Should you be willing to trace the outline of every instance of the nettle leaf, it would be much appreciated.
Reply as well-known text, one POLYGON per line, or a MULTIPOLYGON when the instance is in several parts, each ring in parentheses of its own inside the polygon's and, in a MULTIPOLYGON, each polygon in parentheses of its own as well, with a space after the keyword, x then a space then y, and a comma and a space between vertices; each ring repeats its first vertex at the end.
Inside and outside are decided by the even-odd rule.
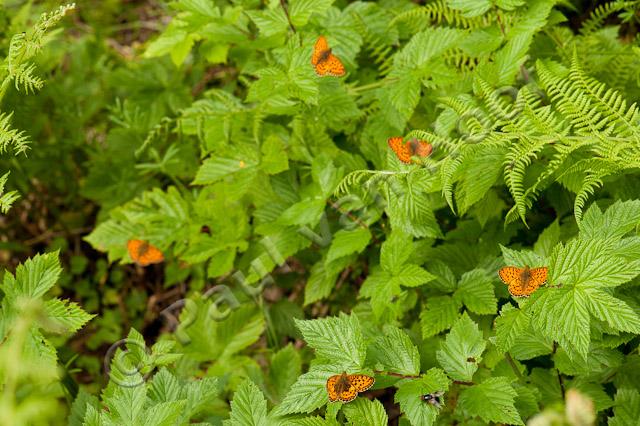
POLYGON ((540 257, 545 258, 551 255, 554 246, 558 244, 560 240, 560 228, 558 220, 555 220, 552 224, 547 227, 540 235, 534 245, 534 252, 540 256, 540 257))
POLYGON ((554 284, 560 284, 564 286, 589 287, 596 288, 601 286, 606 287, 614 287, 627 282, 640 274, 640 261, 627 261, 623 258, 614 254, 613 244, 610 240, 596 239, 587 239, 577 238, 564 245, 557 245, 549 261, 550 275, 549 281, 554 284))
POLYGON ((332 5, 334 0, 291 0, 289 3, 289 13, 293 24, 297 27, 306 25, 311 15, 315 13, 320 14, 328 9, 332 5))
POLYGON ((350 425, 375 426, 386 426, 388 423, 388 419, 387 414, 381 402, 376 399, 372 400, 362 398, 358 398, 351 403, 345 405, 343 411, 350 425))
POLYGON ((637 389, 619 388, 615 396, 615 402, 613 410, 614 416, 608 418, 608 425, 613 426, 623 426, 635 424, 640 417, 640 394, 637 389))
POLYGON ((420 358, 418 350, 412 342, 408 335, 400 329, 392 326, 384 326, 384 336, 379 336, 369 347, 369 357, 372 362, 380 364, 385 371, 389 371, 407 375, 417 375, 420 370, 420 358))
POLYGON ((214 293, 209 299, 201 298, 193 300, 189 298, 180 314, 180 324, 175 334, 177 339, 183 346, 183 352, 198 360, 214 360, 223 361, 257 341, 264 330, 265 324, 263 315, 250 305, 243 305, 230 312, 227 316, 220 318, 211 314, 213 303, 220 303, 233 305, 234 300, 224 293, 214 293))
POLYGON ((523 267, 526 265, 530 267, 540 267, 545 266, 545 259, 536 253, 532 251, 526 250, 519 251, 511 249, 507 247, 500 245, 500 247, 506 265, 511 266, 523 267))
POLYGON ((284 398, 286 394, 301 373, 301 358, 299 353, 290 343, 272 356, 269 371, 269 383, 271 383, 277 399, 279 401, 284 398))
POLYGON ((539 313, 535 307, 531 312, 531 323, 540 331, 547 334, 562 345, 566 349, 585 357, 588 351, 590 339, 590 319, 587 302, 587 296, 583 290, 577 289, 568 289, 564 288, 546 292, 536 300, 536 304, 544 306, 539 313))
POLYGON ((441 296, 437 297, 431 297, 427 299, 426 306, 420 315, 420 321, 423 338, 427 338, 436 335, 445 330, 451 328, 459 316, 459 312, 462 305, 460 301, 449 296, 441 296))
POLYGON ((509 351, 514 344, 517 338, 525 332, 529 328, 530 322, 530 318, 525 310, 515 308, 510 304, 505 304, 500 312, 500 316, 496 318, 495 322, 496 328, 496 345, 501 351, 505 352, 509 351))
POLYGON ((231 405, 231 412, 230 419, 225 424, 236 426, 260 426, 267 423, 267 403, 260 389, 251 381, 248 379, 243 381, 235 393, 231 405))
MULTIPOLYGON (((428 426, 434 424, 439 413, 438 408, 422 400, 422 396, 426 394, 438 392, 446 392, 451 382, 449 378, 445 375, 443 371, 437 368, 432 368, 418 379, 406 380, 401 381, 398 385, 398 389, 394 397, 395 402, 400 404, 401 409, 412 425, 417 426, 428 426)), ((446 399, 443 404, 446 405, 446 399)))
POLYGON ((296 325, 301 332, 308 345, 315 350, 317 357, 331 360, 338 374, 344 370, 349 372, 362 368, 366 355, 366 347, 358 318, 354 315, 346 315, 341 312, 340 316, 314 320, 295 320, 296 325))
POLYGON ((578 223, 582 238, 601 239, 618 239, 625 235, 640 223, 640 200, 635 200, 631 201, 619 201, 608 207, 604 213, 600 210, 597 204, 593 203, 584 215, 582 220, 578 223))
POLYGON ((486 342, 483 338, 482 333, 465 312, 460 319, 456 322, 442 344, 440 349, 436 353, 437 360, 451 378, 463 381, 471 381, 473 376, 476 371, 481 360, 481 356, 486 346, 486 342))
POLYGON ((472 312, 479 314, 495 314, 497 310, 497 299, 494 293, 493 280, 488 275, 484 269, 476 269, 463 274, 458 284, 458 288, 454 294, 454 298, 461 300, 464 305, 472 312))
POLYGON ((278 1, 271 1, 268 8, 258 11, 246 11, 247 14, 259 29, 263 36, 268 37, 286 32, 289 28, 288 22, 285 14, 278 1))
POLYGON ((37 255, 27 260, 16 268, 15 275, 15 280, 12 279, 10 285, 8 281, 10 274, 6 274, 2 290, 7 296, 14 300, 19 297, 24 297, 35 298, 42 297, 55 283, 58 279, 62 271, 58 257, 58 251, 41 255, 37 255))
POLYGON ((278 415, 297 413, 309 413, 329 402, 326 386, 327 379, 333 375, 342 373, 335 366, 326 363, 313 365, 308 372, 300 376, 293 385, 280 405, 274 409, 274 413, 278 415))
POLYGON ((624 302, 612 296, 605 291, 600 291, 593 289, 585 289, 585 293, 587 298, 587 303, 591 314, 600 320, 605 322, 611 327, 616 330, 630 332, 640 334, 640 318, 637 312, 624 302))
POLYGON ((460 10, 464 16, 468 17, 472 17, 481 15, 488 11, 491 8, 492 4, 490 0, 447 0, 447 5, 453 9, 460 10))
POLYGON ((466 416, 472 417, 476 416, 481 418, 484 422, 491 422, 524 425, 514 405, 514 401, 517 395, 509 380, 505 377, 492 377, 479 384, 466 388, 461 391, 456 410, 466 416))
POLYGON ((58 299, 52 299, 45 302, 44 311, 47 318, 44 325, 49 331, 72 333, 77 331, 91 319, 95 316, 87 313, 76 303, 58 299))
POLYGON ((464 165, 458 170, 461 175, 461 179, 456 188, 456 201, 461 216, 468 211, 470 207, 482 199, 496 182, 502 173, 503 167, 503 162, 507 151, 505 147, 488 145, 484 146, 480 145, 477 149, 473 150, 471 155, 465 157, 464 165))
POLYGON ((325 199, 320 197, 314 197, 312 198, 308 198, 294 204, 284 211, 280 217, 279 222, 285 225, 306 225, 315 226, 320 220, 326 205, 325 199))
POLYGON ((400 295, 402 291, 401 286, 410 287, 417 287, 437 278, 419 266, 408 262, 413 251, 412 238, 403 232, 394 231, 382 245, 380 259, 380 268, 374 268, 363 284, 360 291, 360 297, 369 297, 375 314, 380 317, 393 297, 400 295))
POLYGON ((412 238, 406 234, 398 231, 394 231, 387 238, 382 245, 380 253, 380 264, 384 270, 392 273, 396 273, 400 271, 411 255, 413 251, 412 238))
POLYGON ((336 280, 341 271, 353 262, 353 257, 341 257, 329 262, 319 260, 311 269, 311 273, 305 286, 305 293, 304 306, 313 303, 330 295, 336 283, 336 280))
POLYGON ((361 253, 367 246, 371 239, 371 233, 368 228, 359 227, 352 230, 340 230, 334 234, 334 237, 326 257, 326 262, 330 262, 338 258, 354 253, 361 253))
POLYGON ((264 142, 261 147, 262 156, 260 165, 262 170, 267 173, 273 175, 277 174, 289 169, 288 157, 286 151, 286 147, 283 141, 277 135, 270 135, 264 142))

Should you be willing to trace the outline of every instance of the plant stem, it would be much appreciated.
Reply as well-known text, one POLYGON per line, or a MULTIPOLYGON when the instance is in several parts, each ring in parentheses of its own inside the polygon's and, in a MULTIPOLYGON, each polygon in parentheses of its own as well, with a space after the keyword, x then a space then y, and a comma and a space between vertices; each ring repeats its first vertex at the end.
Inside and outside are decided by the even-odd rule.
POLYGON ((505 352, 505 356, 504 354, 506 360, 510 365, 515 374, 518 378, 518 380, 522 381, 523 377, 517 366, 514 361, 510 354, 507 352, 505 352))
POLYGON ((296 33, 296 30, 292 22, 286 5, 285 0, 280 0, 280 4, 286 16, 290 27, 294 34, 296 33))

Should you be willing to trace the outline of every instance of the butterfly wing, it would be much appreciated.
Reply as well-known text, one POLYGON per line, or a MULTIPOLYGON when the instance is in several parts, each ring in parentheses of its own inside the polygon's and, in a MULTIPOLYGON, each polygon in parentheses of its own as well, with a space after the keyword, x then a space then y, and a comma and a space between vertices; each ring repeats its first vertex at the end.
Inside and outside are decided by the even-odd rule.
POLYGON ((149 244, 147 250, 140 257, 139 262, 141 266, 147 266, 151 264, 161 263, 164 259, 163 253, 157 248, 149 244))
POLYGON ((355 399, 358 393, 358 391, 352 382, 350 385, 339 394, 339 400, 346 403, 351 401, 355 399))
POLYGON ((344 76, 346 72, 344 66, 338 57, 332 54, 331 53, 325 61, 327 70, 326 75, 339 77, 344 76))
POLYGON ((432 145, 429 143, 425 141, 420 140, 415 144, 414 155, 421 157, 427 157, 432 153, 433 149, 432 145))
POLYGON ((395 154, 400 161, 406 164, 411 164, 411 159, 412 153, 410 148, 410 144, 404 142, 402 137, 392 137, 388 139, 388 144, 395 154))
POLYGON ((524 296, 523 288, 522 273, 524 269, 510 266, 508 266, 500 269, 498 273, 501 279, 504 283, 508 285, 508 289, 510 294, 517 297, 524 296))
POLYGON ((330 377, 329 377, 326 384, 326 388, 328 393, 329 400, 332 402, 337 401, 340 397, 340 396, 337 391, 336 386, 337 383, 341 376, 342 375, 335 375, 330 377))
POLYGON ((548 271, 548 267, 530 268, 530 278, 526 284, 523 292, 528 296, 533 293, 536 289, 546 283, 547 279, 548 271))
POLYGON ((130 258, 135 262, 138 262, 140 257, 140 253, 143 245, 144 245, 144 241, 136 239, 132 239, 127 242, 127 247, 129 254, 130 258))
POLYGON ((317 64, 315 64, 315 71, 318 76, 332 76, 339 77, 344 76, 346 72, 344 66, 340 60, 333 54, 329 54, 326 58, 320 58, 317 64))
POLYGON ((314 46, 312 54, 311 62, 314 66, 318 64, 321 58, 325 52, 329 50, 328 42, 324 36, 320 35, 317 40, 314 46))
POLYGON ((356 388, 357 392, 364 392, 373 386, 375 379, 371 376, 360 374, 354 374, 348 376, 349 382, 356 388))
POLYGON ((148 266, 148 265, 162 262, 164 259, 163 253, 156 247, 142 240, 133 239, 128 241, 127 246, 131 259, 138 264, 142 266, 148 266))

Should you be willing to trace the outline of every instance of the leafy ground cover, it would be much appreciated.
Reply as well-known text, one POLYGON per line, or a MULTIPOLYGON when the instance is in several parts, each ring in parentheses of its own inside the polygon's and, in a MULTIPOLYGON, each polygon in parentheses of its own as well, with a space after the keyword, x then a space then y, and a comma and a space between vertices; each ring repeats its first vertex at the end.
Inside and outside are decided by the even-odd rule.
POLYGON ((636 424, 640 415, 640 297, 637 290, 640 272, 640 87, 639 2, 486 0, 384 1, 282 0, 83 1, 75 3, 12 1, 0 2, 0 247, 0 419, 6 425, 337 425, 636 424))

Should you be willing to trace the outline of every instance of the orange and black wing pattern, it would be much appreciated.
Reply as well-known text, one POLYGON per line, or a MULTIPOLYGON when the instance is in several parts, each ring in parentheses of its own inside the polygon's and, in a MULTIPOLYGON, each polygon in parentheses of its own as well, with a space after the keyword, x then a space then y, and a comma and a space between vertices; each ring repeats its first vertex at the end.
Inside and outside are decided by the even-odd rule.
POLYGON ((530 269, 526 266, 522 268, 512 266, 508 266, 500 269, 498 273, 502 281, 508 285, 509 292, 512 296, 519 297, 528 297, 539 287, 547 282, 548 268, 544 267, 534 268, 530 269))
POLYGON ((433 152, 433 146, 429 143, 423 140, 413 139, 405 142, 401 136, 388 138, 388 144, 401 162, 405 164, 412 164, 412 156, 417 156, 422 158, 427 157, 433 152))
POLYGON ((164 259, 163 253, 156 247, 145 241, 136 239, 128 240, 127 246, 130 257, 136 263, 141 266, 145 266, 162 262, 164 259))
POLYGON ((375 381, 373 377, 361 374, 347 375, 345 372, 340 375, 336 375, 329 377, 326 384, 329 400, 332 402, 339 401, 347 403, 355 399, 359 393, 366 391, 373 385, 375 381))
POLYGON ((334 76, 339 77, 344 76, 346 72, 344 66, 338 57, 334 55, 328 45, 328 43, 325 37, 321 35, 318 38, 314 46, 311 61, 317 75, 322 76, 334 76))
POLYGON ((411 158, 412 154, 409 143, 405 143, 402 136, 388 138, 388 142, 387 140, 389 146, 393 151, 401 162, 407 164, 411 164, 411 158))

